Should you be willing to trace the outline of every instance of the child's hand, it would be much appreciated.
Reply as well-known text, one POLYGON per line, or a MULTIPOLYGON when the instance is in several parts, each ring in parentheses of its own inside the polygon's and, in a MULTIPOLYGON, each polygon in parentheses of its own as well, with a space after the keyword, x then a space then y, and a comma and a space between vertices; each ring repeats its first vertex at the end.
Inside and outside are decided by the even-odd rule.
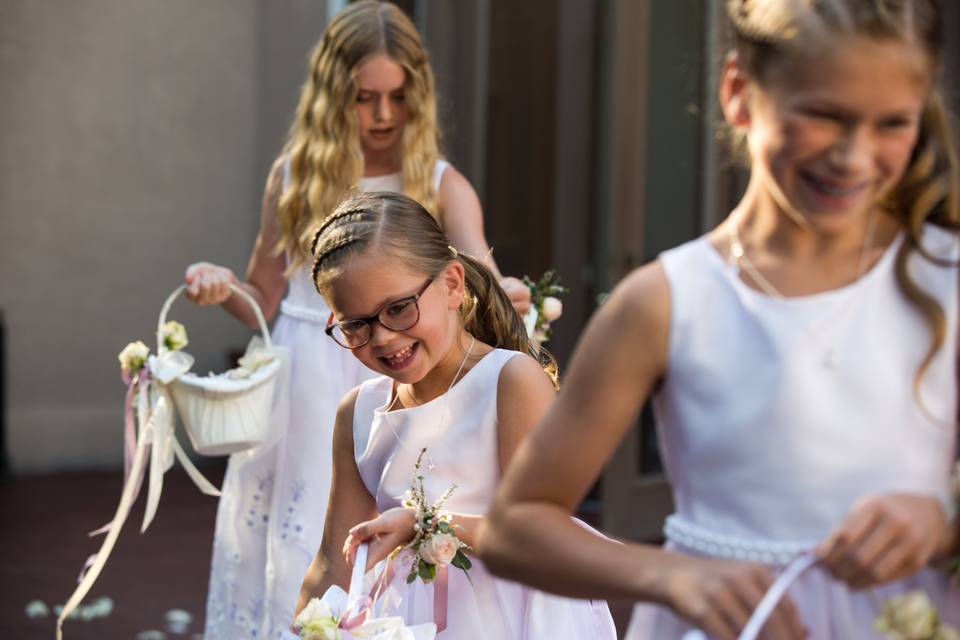
MULTIPOLYGON (((668 589, 670 606, 678 613, 713 638, 724 640, 736 640, 774 580, 770 570, 762 564, 710 558, 683 558, 683 564, 671 578, 668 589)), ((808 634, 792 601, 786 595, 779 603, 763 629, 763 637, 770 640, 791 640, 806 638, 808 634)))
POLYGON ((522 316, 529 310, 531 303, 531 298, 530 289, 520 280, 514 277, 506 277, 500 281, 501 288, 502 286, 515 310, 522 316))
POLYGON ((950 533, 944 512, 939 501, 929 496, 899 494, 868 496, 856 502, 848 515, 841 524, 816 550, 823 564, 836 578, 859 590, 912 575, 926 564, 949 544, 950 533))
POLYGON ((185 281, 187 285, 186 296, 193 302, 204 305, 220 304, 228 299, 232 293, 228 285, 237 283, 237 278, 230 269, 209 263, 201 262, 190 265, 187 269, 185 275, 185 281))
POLYGON ((401 507, 397 507, 385 511, 376 518, 359 524, 350 529, 343 547, 343 553, 349 566, 353 566, 355 560, 357 547, 364 542, 369 542, 368 560, 365 570, 369 570, 378 562, 384 559, 397 548, 404 545, 413 538, 414 532, 415 514, 413 510, 401 507))

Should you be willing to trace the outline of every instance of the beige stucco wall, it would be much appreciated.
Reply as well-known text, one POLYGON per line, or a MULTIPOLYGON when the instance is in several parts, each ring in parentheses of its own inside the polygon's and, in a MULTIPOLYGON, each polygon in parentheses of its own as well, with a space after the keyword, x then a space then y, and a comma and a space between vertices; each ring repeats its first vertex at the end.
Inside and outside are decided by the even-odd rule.
MULTIPOLYGON (((0 4, 0 302, 7 332, 7 448, 13 472, 119 465, 123 390, 115 354, 130 340, 141 339, 151 345, 157 314, 165 295, 179 283, 186 264, 203 258, 243 270, 256 230, 260 194, 267 166, 280 146, 305 68, 305 54, 322 30, 326 15, 324 1, 258 2, 254 0, 82 0, 6 0, 0 4)), ((187 325, 200 371, 223 369, 228 349, 243 347, 249 333, 219 309, 198 309, 182 301, 172 315, 187 325)))

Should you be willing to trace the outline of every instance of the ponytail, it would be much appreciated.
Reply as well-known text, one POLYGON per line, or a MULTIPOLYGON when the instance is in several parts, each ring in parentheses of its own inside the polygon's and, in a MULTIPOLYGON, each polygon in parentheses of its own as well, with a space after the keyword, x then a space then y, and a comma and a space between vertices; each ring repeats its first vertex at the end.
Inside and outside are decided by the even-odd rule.
POLYGON ((460 311, 465 330, 482 342, 504 349, 525 352, 538 361, 550 377, 555 387, 559 389, 559 376, 557 363, 551 354, 531 340, 521 318, 512 305, 507 295, 488 267, 476 258, 458 252, 455 257, 464 267, 466 292, 460 311))
POLYGON ((491 271, 479 259, 456 252, 436 220, 422 205, 405 195, 389 192, 371 192, 354 195, 343 201, 317 230, 312 242, 314 285, 322 294, 342 270, 344 263, 353 255, 376 248, 399 258, 412 269, 426 274, 437 275, 453 260, 460 261, 465 273, 465 295, 460 310, 460 316, 465 330, 478 340, 495 347, 527 353, 539 362, 558 388, 558 366, 553 356, 529 338, 521 318, 491 271))

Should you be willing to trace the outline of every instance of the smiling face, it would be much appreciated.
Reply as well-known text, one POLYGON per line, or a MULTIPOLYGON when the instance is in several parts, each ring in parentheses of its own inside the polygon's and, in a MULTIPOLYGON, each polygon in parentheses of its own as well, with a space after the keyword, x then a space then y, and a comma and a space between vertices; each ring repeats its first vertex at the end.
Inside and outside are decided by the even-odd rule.
MULTIPOLYGON (((413 384, 422 380, 432 371, 449 360, 461 331, 458 309, 463 298, 463 267, 453 260, 423 291, 417 302, 419 309, 419 320, 407 330, 393 331, 374 321, 369 342, 351 351, 363 364, 402 383, 413 384)), ((380 250, 375 248, 352 257, 337 277, 326 288, 325 295, 337 322, 372 316, 396 301, 417 294, 431 275, 412 271, 398 259, 384 258, 380 250)))
POLYGON ((728 122, 746 130, 754 180, 776 208, 821 230, 840 230, 873 209, 898 183, 906 168, 918 136, 920 115, 930 88, 929 62, 919 46, 896 40, 876 40, 858 36, 841 38, 810 53, 788 55, 771 66, 760 83, 729 67, 725 73, 722 101, 728 122))
POLYGON ((399 149, 403 131, 407 118, 407 108, 405 93, 406 74, 402 66, 384 53, 370 56, 358 65, 355 74, 357 89, 355 109, 357 115, 361 147, 366 152, 381 152, 399 149))

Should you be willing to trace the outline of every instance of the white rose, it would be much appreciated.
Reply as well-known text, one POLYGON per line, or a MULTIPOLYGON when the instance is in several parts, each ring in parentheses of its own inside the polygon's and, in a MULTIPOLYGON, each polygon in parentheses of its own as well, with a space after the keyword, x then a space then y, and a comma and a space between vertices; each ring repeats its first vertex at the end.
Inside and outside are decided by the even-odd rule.
POLYGON ((544 298, 542 305, 542 312, 544 319, 548 322, 552 322, 557 319, 562 315, 563 306, 561 301, 557 298, 550 296, 544 298))
POLYGON ((295 619, 295 623, 300 629, 301 639, 306 640, 339 640, 340 636, 337 626, 337 622, 329 605, 318 598, 312 598, 305 607, 295 619))
POLYGON ((878 631, 887 632, 890 637, 901 638, 905 640, 926 640, 932 637, 937 630, 939 622, 937 611, 930 602, 925 592, 916 590, 893 597, 885 603, 882 613, 875 622, 875 627, 878 631))
POLYGON ((423 542, 419 549, 421 557, 428 562, 440 566, 448 565, 452 561, 460 547, 459 539, 454 535, 438 532, 432 535, 423 542))
POLYGON ((137 341, 128 344, 119 354, 118 358, 120 362, 123 372, 132 372, 137 371, 145 365, 149 354, 149 348, 141 341, 137 341))
POLYGON ((176 321, 168 321, 163 326, 161 330, 162 342, 165 347, 169 350, 174 351, 183 349, 188 343, 187 333, 184 326, 180 323, 176 321))

